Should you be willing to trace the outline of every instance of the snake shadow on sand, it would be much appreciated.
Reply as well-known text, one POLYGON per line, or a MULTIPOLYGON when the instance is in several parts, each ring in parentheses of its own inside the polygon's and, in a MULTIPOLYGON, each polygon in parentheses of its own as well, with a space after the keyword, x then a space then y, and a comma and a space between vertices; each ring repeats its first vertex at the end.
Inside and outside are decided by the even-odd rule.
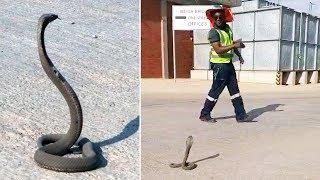
POLYGON ((207 160, 211 159, 216 158, 219 156, 220 156, 220 154, 217 154, 204 158, 194 161, 191 163, 196 163, 207 160))
POLYGON ((129 122, 123 129, 119 134, 111 138, 97 142, 94 143, 94 147, 96 152, 100 155, 99 160, 100 158, 100 168, 105 167, 106 167, 108 162, 107 161, 102 155, 102 152, 101 147, 103 147, 123 140, 129 137, 137 132, 139 128, 140 117, 138 115, 137 117, 129 122))
MULTIPOLYGON (((250 122, 258 122, 253 120, 255 119, 263 114, 267 112, 271 112, 284 111, 282 110, 277 110, 278 107, 283 106, 285 105, 283 104, 270 104, 272 105, 268 105, 264 107, 254 109, 248 112, 247 115, 249 116, 247 120, 250 122)), ((221 120, 226 119, 235 118, 234 114, 233 116, 229 116, 221 117, 213 118, 216 120, 221 120)))

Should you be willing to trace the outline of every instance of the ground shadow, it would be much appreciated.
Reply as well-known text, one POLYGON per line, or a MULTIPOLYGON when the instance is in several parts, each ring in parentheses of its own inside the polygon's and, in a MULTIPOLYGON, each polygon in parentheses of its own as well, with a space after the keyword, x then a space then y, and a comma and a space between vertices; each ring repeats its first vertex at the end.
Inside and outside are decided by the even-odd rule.
MULTIPOLYGON (((254 109, 247 113, 248 116, 247 121, 252 122, 258 122, 253 120, 265 113, 267 112, 284 111, 282 110, 277 110, 278 107, 283 106, 285 105, 283 104, 273 104, 260 108, 254 109)), ((229 116, 221 117, 213 118, 216 120, 221 120, 226 119, 235 118, 234 114, 233 116, 229 116)))
POLYGON ((124 128, 121 133, 113 137, 96 143, 99 147, 101 147, 115 143, 125 139, 129 137, 138 131, 139 127, 140 118, 138 115, 137 117, 129 122, 124 128))
POLYGON ((210 159, 212 159, 217 157, 221 154, 216 154, 212 156, 211 156, 201 159, 194 161, 191 163, 196 163, 210 159))
MULTIPOLYGON (((192 164, 193 164, 191 169, 188 170, 196 169, 195 168, 199 166, 196 164, 196 163, 210 159, 212 159, 217 157, 221 154, 215 154, 215 155, 204 158, 191 162, 186 162, 186 164, 184 165, 188 166, 192 164)), ((169 166, 172 168, 177 168, 183 166, 183 162, 181 163, 171 163, 169 166)))
POLYGON ((94 148, 96 153, 98 154, 100 162, 100 166, 98 167, 106 167, 108 163, 108 161, 103 157, 101 147, 102 147, 118 142, 123 140, 129 137, 137 132, 139 128, 140 117, 138 115, 137 117, 129 122, 124 128, 121 133, 111 138, 101 141, 94 143, 94 148))

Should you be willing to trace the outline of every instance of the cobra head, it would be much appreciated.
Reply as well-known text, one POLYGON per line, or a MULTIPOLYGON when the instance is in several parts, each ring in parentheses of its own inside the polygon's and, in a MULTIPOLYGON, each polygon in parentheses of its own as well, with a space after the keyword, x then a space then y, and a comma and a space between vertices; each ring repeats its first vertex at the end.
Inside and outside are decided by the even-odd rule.
POLYGON ((58 15, 51 13, 47 14, 43 14, 39 19, 39 23, 43 24, 45 26, 49 24, 51 22, 57 19, 61 19, 58 17, 58 15))
POLYGON ((187 147, 188 145, 192 145, 194 140, 193 141, 193 136, 188 136, 187 141, 186 139, 186 143, 187 147))

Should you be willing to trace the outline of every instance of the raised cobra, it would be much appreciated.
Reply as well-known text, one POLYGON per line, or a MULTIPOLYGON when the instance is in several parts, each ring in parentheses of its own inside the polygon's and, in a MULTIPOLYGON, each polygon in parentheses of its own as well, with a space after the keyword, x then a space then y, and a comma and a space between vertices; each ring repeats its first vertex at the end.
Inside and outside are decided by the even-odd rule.
POLYGON ((55 67, 49 58, 45 49, 44 36, 45 29, 49 23, 58 18, 58 16, 54 14, 44 14, 39 18, 37 35, 39 56, 43 68, 46 74, 55 85, 63 96, 67 103, 70 111, 71 121, 70 127, 67 134, 51 134, 42 136, 38 140, 38 148, 34 155, 34 159, 39 166, 51 170, 67 172, 78 172, 92 170, 99 167, 98 156, 94 150, 92 142, 86 138, 83 138, 77 142, 82 130, 83 119, 81 106, 76 94, 70 85, 55 67), (65 157, 63 156, 69 153, 73 153, 71 149, 74 144, 82 150, 82 157, 76 158, 71 158, 65 157))
POLYGON ((185 170, 191 170, 196 168, 197 166, 198 165, 193 162, 187 162, 187 159, 189 155, 191 147, 192 147, 193 141, 193 137, 191 136, 189 136, 186 141, 186 149, 184 157, 182 163, 171 163, 169 166, 172 168, 177 168, 181 167, 185 170))

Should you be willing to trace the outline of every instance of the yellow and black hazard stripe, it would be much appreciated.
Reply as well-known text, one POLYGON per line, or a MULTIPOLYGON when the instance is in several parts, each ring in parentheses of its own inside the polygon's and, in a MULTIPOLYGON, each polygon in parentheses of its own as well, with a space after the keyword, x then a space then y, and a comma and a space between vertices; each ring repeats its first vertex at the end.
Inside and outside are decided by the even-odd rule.
POLYGON ((280 71, 278 71, 276 75, 276 83, 277 85, 281 85, 281 78, 282 72, 280 71))

